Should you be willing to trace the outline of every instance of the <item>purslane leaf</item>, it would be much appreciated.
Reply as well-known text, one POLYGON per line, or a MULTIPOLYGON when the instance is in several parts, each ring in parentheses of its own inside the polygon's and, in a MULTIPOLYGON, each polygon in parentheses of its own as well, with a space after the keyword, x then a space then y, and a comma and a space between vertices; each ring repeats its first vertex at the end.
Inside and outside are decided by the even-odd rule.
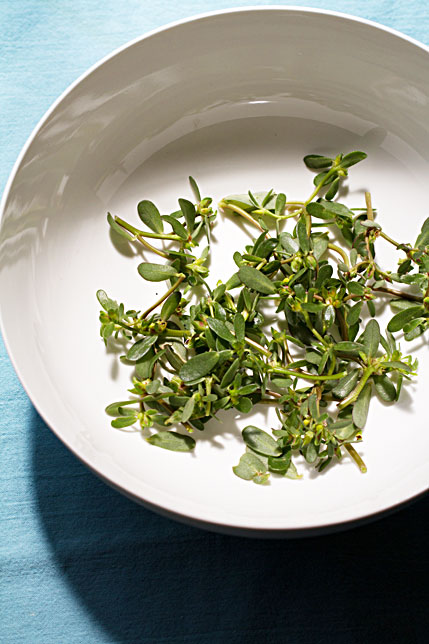
POLYGON ((141 358, 148 353, 151 348, 158 340, 158 335, 148 336, 137 341, 129 350, 126 355, 126 358, 131 361, 136 361, 141 358))
POLYGON ((375 319, 371 319, 367 324, 364 331, 363 335, 363 339, 364 351, 367 356, 371 358, 375 357, 377 352, 380 341, 380 328, 378 323, 375 319))
POLYGON ((268 295, 276 293, 276 289, 271 280, 255 268, 248 266, 241 266, 238 272, 239 277, 243 284, 244 284, 249 288, 263 294, 268 295))
POLYGON ((141 263, 138 267, 138 271, 141 276, 146 280, 155 282, 167 280, 178 276, 176 269, 170 265, 163 265, 152 263, 141 263))
POLYGON ((165 321, 169 319, 171 315, 175 312, 181 300, 181 295, 179 291, 175 291, 166 299, 162 306, 160 314, 161 319, 165 321))
POLYGON ((153 231, 160 234, 164 231, 163 223, 158 208, 151 201, 147 200, 143 200, 138 203, 137 209, 139 216, 143 223, 153 231))
POLYGON ((260 479, 259 477, 266 475, 266 468, 263 462, 254 454, 250 452, 245 452, 241 457, 238 465, 232 468, 234 473, 239 477, 245 480, 255 480, 256 483, 261 483, 266 481, 260 479))
POLYGON ((420 317, 424 311, 424 306, 418 305, 406 308, 398 313, 392 318, 388 324, 387 328, 391 333, 399 331, 409 322, 415 318, 420 317))
POLYGON ((219 352, 208 351, 197 355, 192 358, 182 366, 179 372, 180 378, 185 382, 189 382, 196 380, 205 376, 213 370, 219 360, 219 352))
POLYGON ((371 384, 369 381, 364 387, 360 393, 354 405, 352 414, 353 422, 359 429, 363 428, 366 422, 368 414, 370 401, 371 397, 371 384))
POLYGON ((152 435, 146 440, 151 444, 171 451, 182 452, 187 452, 192 451, 195 447, 195 441, 191 436, 185 435, 172 431, 162 431, 152 435))
POLYGON ((243 429, 242 434, 245 444, 256 452, 266 456, 272 456, 276 457, 281 455, 282 451, 275 440, 266 432, 254 426, 250 425, 243 429))
POLYGON ((235 337, 228 328, 225 323, 220 320, 212 318, 207 318, 207 323, 210 329, 217 335, 221 338, 225 340, 230 344, 236 341, 235 337))

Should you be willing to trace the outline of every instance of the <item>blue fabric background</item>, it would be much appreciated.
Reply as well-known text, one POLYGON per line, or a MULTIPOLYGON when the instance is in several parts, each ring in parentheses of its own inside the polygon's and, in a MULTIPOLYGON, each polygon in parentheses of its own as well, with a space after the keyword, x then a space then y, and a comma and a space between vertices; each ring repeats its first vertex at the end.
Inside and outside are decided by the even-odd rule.
MULTIPOLYGON (((19 384, 0 339, 1 519, 0 641, 9 644, 143 643, 248 644, 400 643, 421 644, 428 642, 428 552, 429 496, 394 515, 367 526, 336 535, 302 540, 248 540, 209 533, 172 522, 133 504, 100 482, 64 448, 41 420, 19 384)), ((111 50, 155 27, 204 11, 245 4, 231 0, 184 0, 178 5, 169 1, 130 0, 0 0, 0 190, 4 186, 15 159, 37 121, 54 100, 78 75, 111 50)), ((427 0, 351 0, 298 2, 294 4, 344 11, 384 23, 429 44, 429 11, 427 0)), ((246 4, 277 4, 250 1, 246 4)))

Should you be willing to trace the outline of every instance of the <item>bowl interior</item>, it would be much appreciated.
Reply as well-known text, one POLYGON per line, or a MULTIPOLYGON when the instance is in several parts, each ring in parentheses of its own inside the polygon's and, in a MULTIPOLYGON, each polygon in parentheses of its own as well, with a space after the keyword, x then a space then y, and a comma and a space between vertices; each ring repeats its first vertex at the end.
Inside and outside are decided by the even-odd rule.
MULTIPOLYGON (((100 287, 130 308, 144 308, 164 286, 144 283, 135 270, 140 261, 157 261, 149 254, 111 237, 105 220, 107 211, 137 222, 136 203, 144 198, 153 200, 164 213, 173 211, 180 196, 191 198, 187 177, 192 173, 206 194, 217 200, 226 194, 273 188, 299 200, 311 193, 312 177, 301 161, 307 153, 333 154, 359 149, 369 153, 366 162, 353 169, 344 196, 352 206, 363 206, 364 192, 370 189, 382 223, 391 237, 413 241, 425 217, 429 150, 428 105, 429 90, 428 51, 404 38, 367 23, 340 16, 304 10, 267 9, 236 11, 208 16, 167 28, 128 46, 104 62, 73 87, 48 115, 25 151, 5 197, 0 242, 0 282, 3 331, 13 362, 33 402, 59 437, 100 475, 133 497, 185 517, 230 529, 287 530, 320 527, 364 517, 404 501, 428 488, 428 460, 424 450, 404 450, 402 445, 423 442, 425 429, 424 384, 429 376, 425 342, 414 342, 420 362, 419 379, 404 391, 401 402, 392 409, 374 400, 361 449, 369 470, 364 477, 348 459, 316 477, 301 463, 302 480, 296 482, 273 478, 268 490, 239 480, 231 472, 243 450, 239 431, 250 422, 270 427, 276 425, 273 413, 259 412, 250 418, 224 414, 222 425, 214 421, 200 436, 194 455, 175 454, 149 446, 138 432, 113 430, 102 409, 110 402, 122 399, 130 383, 131 369, 118 364, 117 354, 105 348, 98 335, 98 305, 94 292, 100 287)), ((254 233, 230 218, 220 216, 213 234, 215 241, 211 266, 212 285, 234 273, 233 255, 254 233)), ((395 255, 385 248, 381 258, 395 265, 395 255)))

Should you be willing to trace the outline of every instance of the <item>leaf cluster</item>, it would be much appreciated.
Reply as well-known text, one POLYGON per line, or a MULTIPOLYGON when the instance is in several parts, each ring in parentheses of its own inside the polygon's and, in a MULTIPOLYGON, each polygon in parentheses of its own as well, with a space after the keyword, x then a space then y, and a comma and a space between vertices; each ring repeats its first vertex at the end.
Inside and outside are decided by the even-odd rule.
POLYGON ((309 154, 303 162, 316 173, 313 192, 305 202, 288 202, 285 193, 267 192, 228 196, 219 205, 259 227, 259 234, 243 249, 234 253, 235 271, 226 282, 217 281, 214 289, 207 284, 210 232, 216 217, 210 197, 202 199, 194 178, 190 180, 197 203, 179 198, 179 210, 163 216, 151 201, 140 201, 137 214, 147 229, 141 230, 109 214, 109 224, 132 243, 156 239, 170 242, 167 249, 151 249, 164 257, 163 263, 143 263, 138 266, 139 276, 148 281, 168 283, 166 293, 146 311, 127 310, 100 290, 96 293, 101 306, 101 335, 104 341, 125 338, 127 349, 120 359, 134 368, 130 401, 110 404, 106 411, 114 418, 111 425, 121 429, 138 423, 143 430, 159 428, 147 438, 151 444, 175 451, 191 451, 196 444, 191 432, 204 430, 207 423, 229 409, 248 415, 256 405, 275 405, 279 425, 271 433, 249 424, 242 432, 246 450, 234 470, 237 476, 263 485, 271 474, 299 478, 293 458, 300 455, 320 472, 348 451, 364 472, 364 465, 352 444, 360 443, 373 393, 386 404, 398 401, 403 383, 415 375, 418 362, 403 354, 393 334, 403 330, 406 341, 423 333, 429 325, 429 218, 424 224, 414 245, 397 243, 385 234, 375 217, 368 194, 365 208, 355 210, 333 200, 350 167, 365 159, 365 153, 353 152, 333 158, 309 154), (384 271, 376 262, 376 244, 383 238, 403 253, 396 272, 384 271), (394 314, 383 334, 376 318, 375 298, 389 296, 394 314), (198 257, 194 252, 203 231, 209 243, 198 257), (278 323, 274 328, 267 323, 267 312, 274 304, 278 323), (394 281, 415 289, 399 291, 389 288, 394 281), (196 285, 206 292, 196 300, 192 296, 196 285), (294 219, 288 231, 280 225, 294 219), (180 425, 185 433, 171 430, 180 425), (266 224, 274 222, 275 232, 266 224))

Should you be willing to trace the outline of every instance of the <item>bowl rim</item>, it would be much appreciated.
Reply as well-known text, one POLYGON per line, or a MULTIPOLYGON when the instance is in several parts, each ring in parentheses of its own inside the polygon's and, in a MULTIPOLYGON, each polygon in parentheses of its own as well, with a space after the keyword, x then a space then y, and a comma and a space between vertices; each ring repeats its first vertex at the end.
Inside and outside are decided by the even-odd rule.
MULTIPOLYGON (((304 526, 294 528, 274 527, 242 526, 235 522, 231 522, 202 519, 196 514, 184 514, 174 509, 160 505, 149 499, 143 499, 126 486, 118 484, 93 463, 91 458, 82 456, 70 445, 68 440, 49 418, 49 414, 44 412, 32 395, 32 387, 26 380, 13 356, 4 324, 0 301, 0 331, 10 361, 24 390, 38 413, 53 433, 68 449, 79 460, 108 485, 132 500, 162 515, 183 523, 218 532, 245 536, 262 537, 293 537, 314 536, 347 529, 376 520, 410 504, 429 493, 429 485, 415 494, 380 510, 362 514, 350 520, 312 524, 308 521, 304 526)), ((51 115, 61 103, 78 85, 106 63, 128 49, 141 42, 159 34, 188 23, 197 22, 218 16, 240 13, 275 12, 311 14, 339 18, 346 22, 360 24, 384 32, 411 44, 428 54, 429 47, 416 39, 395 29, 365 18, 342 12, 314 7, 291 5, 262 5, 250 6, 243 6, 204 12, 173 21, 144 33, 120 46, 94 63, 75 80, 69 84, 45 112, 34 127, 21 150, 6 182, 0 202, 0 231, 6 206, 12 186, 19 171, 23 159, 42 128, 51 115)))

